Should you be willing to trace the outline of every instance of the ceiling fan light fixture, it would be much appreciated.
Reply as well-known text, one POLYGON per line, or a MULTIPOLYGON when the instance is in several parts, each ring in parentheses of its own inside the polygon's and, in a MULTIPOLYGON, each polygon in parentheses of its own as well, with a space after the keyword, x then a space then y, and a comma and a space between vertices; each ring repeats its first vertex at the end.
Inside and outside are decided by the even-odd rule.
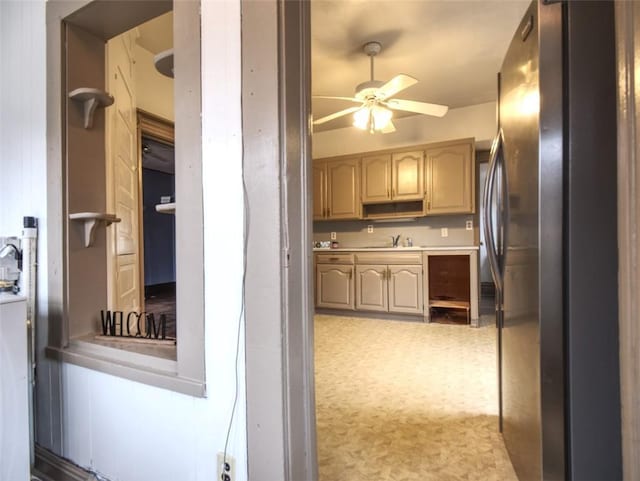
POLYGON ((353 125, 362 130, 368 130, 372 133, 386 129, 390 123, 393 115, 392 111, 382 106, 376 105, 369 105, 357 110, 354 114, 354 120, 353 125))
POLYGON ((373 126, 373 130, 382 130, 386 128, 391 120, 393 116, 392 111, 386 108, 379 106, 375 106, 372 108, 373 126))
POLYGON ((367 130, 370 122, 371 113, 369 107, 364 107, 354 112, 354 120, 353 125, 357 128, 363 130, 367 130))

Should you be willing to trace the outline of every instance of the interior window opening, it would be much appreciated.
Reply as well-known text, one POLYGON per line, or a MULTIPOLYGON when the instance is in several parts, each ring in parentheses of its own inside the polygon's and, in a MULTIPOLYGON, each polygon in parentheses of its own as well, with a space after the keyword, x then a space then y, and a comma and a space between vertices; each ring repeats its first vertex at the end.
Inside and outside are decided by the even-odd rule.
POLYGON ((111 323, 103 317, 99 339, 124 349, 140 349, 139 343, 149 344, 155 352, 164 352, 163 356, 175 358, 176 328, 175 177, 173 51, 173 13, 169 12, 141 24, 109 40, 106 44, 106 88, 115 96, 114 106, 108 110, 105 137, 107 180, 107 204, 119 220, 114 226, 113 235, 108 238, 109 292, 111 323), (124 318, 125 328, 121 329, 120 311, 124 318))
MULTIPOLYGON (((48 8, 50 42, 58 44, 62 55, 53 57, 55 69, 49 73, 48 104, 55 105, 59 94, 64 91, 60 121, 53 119, 48 140, 53 148, 51 169, 61 168, 62 178, 59 186, 63 219, 60 250, 66 261, 60 280, 54 280, 52 293, 62 307, 62 323, 53 326, 46 353, 58 359, 196 396, 204 396, 204 303, 201 111, 200 2, 163 2, 131 1, 115 7, 111 2, 91 2, 77 10, 65 4, 48 8)), ((54 207, 50 215, 60 215, 54 207)))

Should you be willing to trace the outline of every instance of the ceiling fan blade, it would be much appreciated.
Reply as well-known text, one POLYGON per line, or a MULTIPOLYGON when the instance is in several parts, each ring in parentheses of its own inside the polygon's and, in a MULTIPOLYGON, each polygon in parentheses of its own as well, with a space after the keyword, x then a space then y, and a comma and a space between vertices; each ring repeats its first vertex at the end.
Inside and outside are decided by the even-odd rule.
POLYGON ((349 114, 358 110, 362 107, 360 104, 359 106, 351 107, 329 115, 321 118, 317 120, 314 120, 313 124, 316 125, 322 124, 332 120, 349 114))
POLYGON ((381 131, 383 134, 395 132, 396 130, 394 125, 390 120, 388 123, 381 131))
POLYGON ((382 100, 388 99, 396 94, 401 91, 419 82, 418 80, 408 75, 403 74, 399 74, 380 87, 379 88, 380 95, 378 97, 382 100))
POLYGON ((400 110, 438 117, 442 117, 448 112, 448 106, 414 101, 399 99, 390 99, 384 103, 390 108, 394 110, 400 110))
POLYGON ((311 97, 313 98, 311 99, 326 99, 341 100, 354 102, 358 103, 362 103, 362 100, 350 97, 346 97, 328 96, 319 96, 315 95, 311 97))

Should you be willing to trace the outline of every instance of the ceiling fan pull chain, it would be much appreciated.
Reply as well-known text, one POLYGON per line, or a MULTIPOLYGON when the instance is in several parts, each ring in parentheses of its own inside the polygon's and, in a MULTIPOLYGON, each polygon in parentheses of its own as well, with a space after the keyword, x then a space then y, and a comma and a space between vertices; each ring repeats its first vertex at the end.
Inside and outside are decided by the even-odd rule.
POLYGON ((370 55, 370 80, 373 81, 374 81, 374 55, 370 55))

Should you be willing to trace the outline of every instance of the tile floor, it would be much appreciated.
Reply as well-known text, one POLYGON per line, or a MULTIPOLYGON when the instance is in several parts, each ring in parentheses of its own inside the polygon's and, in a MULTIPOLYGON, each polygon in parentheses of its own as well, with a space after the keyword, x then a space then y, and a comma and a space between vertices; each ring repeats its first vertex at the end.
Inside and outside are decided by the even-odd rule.
POLYGON ((517 480, 498 430, 495 361, 495 331, 492 324, 479 328, 463 326, 315 315, 315 354, 317 421, 320 481, 436 481, 459 480, 508 481, 517 480))

